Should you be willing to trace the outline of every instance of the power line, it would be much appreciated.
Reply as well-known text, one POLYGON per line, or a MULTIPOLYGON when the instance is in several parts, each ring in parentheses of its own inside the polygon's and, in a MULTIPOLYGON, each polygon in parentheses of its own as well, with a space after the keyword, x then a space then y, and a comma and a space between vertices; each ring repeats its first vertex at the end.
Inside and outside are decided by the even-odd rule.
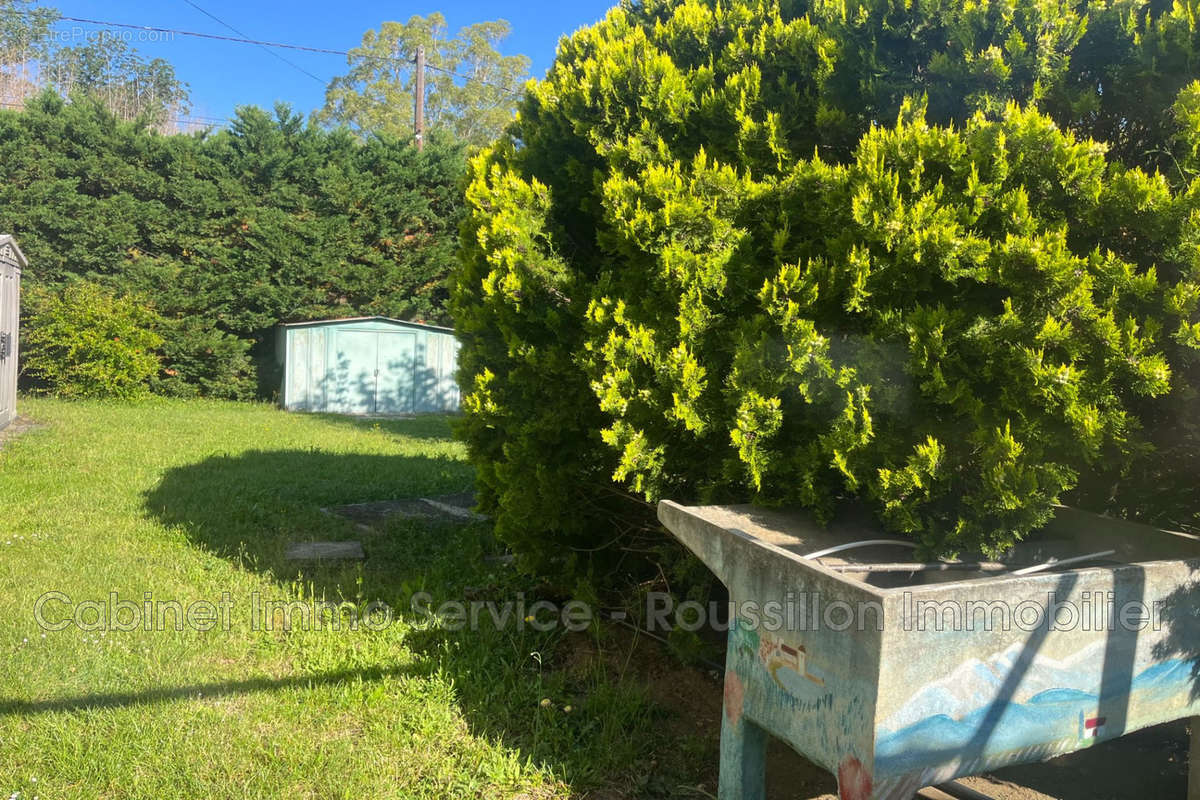
MULTIPOLYGON (((278 53, 259 43, 259 48, 296 70, 325 86, 328 82, 317 76, 278 53)), ((239 36, 249 38, 246 34, 222 20, 190 0, 183 0, 183 2, 230 30, 239 36)))
POLYGON ((322 54, 348 56, 347 52, 343 51, 245 38, 153 26, 141 25, 66 16, 59 15, 58 20, 100 26, 121 28, 158 33, 163 33, 244 44, 251 44, 263 47, 270 47, 297 50, 322 54))

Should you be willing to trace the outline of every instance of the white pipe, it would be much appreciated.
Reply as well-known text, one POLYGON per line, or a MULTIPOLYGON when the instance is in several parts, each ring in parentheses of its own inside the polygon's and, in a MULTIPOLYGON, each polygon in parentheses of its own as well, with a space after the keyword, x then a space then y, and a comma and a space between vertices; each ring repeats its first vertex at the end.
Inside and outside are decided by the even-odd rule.
POLYGON ((841 544, 811 553, 802 557, 806 559, 815 559, 836 553, 852 549, 869 546, 891 545, 918 549, 918 544, 911 542, 896 540, 889 540, 877 539, 875 540, 866 540, 841 544))
POLYGON ((1085 555, 1060 560, 1053 559, 1041 564, 1016 570, 1011 573, 1013 575, 1025 575, 1032 574, 1057 567, 1096 559, 1116 554, 1116 550, 1108 550, 1085 555))

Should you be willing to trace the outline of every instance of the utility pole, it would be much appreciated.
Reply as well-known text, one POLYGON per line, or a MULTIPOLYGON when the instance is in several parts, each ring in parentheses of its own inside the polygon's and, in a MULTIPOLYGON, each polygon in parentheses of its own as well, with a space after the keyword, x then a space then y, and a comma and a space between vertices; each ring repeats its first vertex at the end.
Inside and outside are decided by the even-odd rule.
POLYGON ((425 124, 425 46, 418 46, 416 52, 415 95, 415 115, 414 128, 416 143, 418 151, 423 151, 424 144, 425 124))

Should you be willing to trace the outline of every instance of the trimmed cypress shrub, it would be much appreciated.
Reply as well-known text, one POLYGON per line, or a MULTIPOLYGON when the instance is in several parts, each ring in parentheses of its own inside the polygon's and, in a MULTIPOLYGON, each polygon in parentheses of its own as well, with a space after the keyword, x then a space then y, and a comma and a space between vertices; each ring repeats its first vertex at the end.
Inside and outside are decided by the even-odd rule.
POLYGON ((564 41, 547 79, 531 86, 510 134, 472 162, 461 266, 453 278, 452 309, 463 340, 464 433, 478 468, 481 500, 503 536, 536 568, 554 569, 611 541, 620 499, 799 503, 826 517, 847 497, 865 501, 889 529, 914 536, 930 556, 976 549, 995 556, 1047 520, 1053 504, 1076 488, 1118 485, 1151 446, 1165 397, 1195 366, 1197 192, 1189 189, 1197 91, 1185 70, 1152 80, 1143 104, 1122 103, 1124 80, 1145 82, 1147 64, 1181 63, 1196 34, 1185 8, 1159 14, 1146 2, 1078 9, 1041 3, 911 6, 902 12, 883 2, 805 5, 768 0, 646 2, 614 9, 605 21, 564 41), (1102 76, 1092 56, 1098 46, 1122 55, 1102 76))

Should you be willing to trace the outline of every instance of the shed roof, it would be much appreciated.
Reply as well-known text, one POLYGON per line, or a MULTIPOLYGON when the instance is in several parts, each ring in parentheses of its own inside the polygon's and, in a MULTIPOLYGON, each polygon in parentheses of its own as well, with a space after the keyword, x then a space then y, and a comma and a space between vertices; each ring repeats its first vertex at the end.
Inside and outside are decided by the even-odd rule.
POLYGON ((27 260, 13 236, 8 234, 0 234, 0 261, 8 264, 13 265, 22 270, 28 266, 27 260))
POLYGON ((281 323, 280 327, 290 328, 297 327, 306 327, 347 323, 373 321, 385 322, 402 326, 427 329, 454 334, 454 329, 446 327, 397 319, 383 316, 364 316, 362 317, 340 318, 289 323, 281 323))

